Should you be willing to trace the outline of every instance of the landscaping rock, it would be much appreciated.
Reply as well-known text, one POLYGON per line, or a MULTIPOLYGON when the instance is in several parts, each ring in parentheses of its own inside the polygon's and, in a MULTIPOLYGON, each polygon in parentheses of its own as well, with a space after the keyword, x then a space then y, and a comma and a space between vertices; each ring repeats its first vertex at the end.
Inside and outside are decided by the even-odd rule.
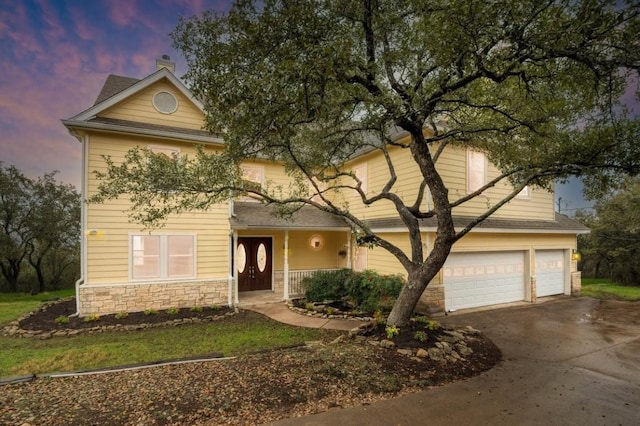
POLYGON ((396 347, 395 343, 389 340, 384 339, 386 340, 380 340, 380 346, 386 349, 392 349, 396 347))
POLYGON ((413 356, 413 351, 410 349, 397 349, 397 352, 402 355, 409 356, 413 356))
POLYGON ((428 351, 422 348, 421 348, 417 350, 416 355, 419 358, 425 358, 429 357, 429 355, 428 351))
POLYGON ((440 349, 436 348, 429 348, 428 351, 429 358, 434 361, 443 361, 444 359, 444 354, 440 349))

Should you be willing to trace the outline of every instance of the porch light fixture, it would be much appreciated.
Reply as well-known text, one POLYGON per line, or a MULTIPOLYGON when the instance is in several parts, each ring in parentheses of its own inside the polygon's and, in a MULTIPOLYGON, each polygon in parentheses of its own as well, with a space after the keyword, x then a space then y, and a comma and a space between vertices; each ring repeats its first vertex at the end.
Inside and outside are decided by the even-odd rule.
POLYGON ((317 250, 321 249, 323 245, 323 240, 321 236, 316 234, 315 234, 310 237, 309 242, 310 245, 312 249, 317 250))
POLYGON ((573 250, 572 255, 572 260, 577 262, 581 260, 581 254, 575 250, 573 250))

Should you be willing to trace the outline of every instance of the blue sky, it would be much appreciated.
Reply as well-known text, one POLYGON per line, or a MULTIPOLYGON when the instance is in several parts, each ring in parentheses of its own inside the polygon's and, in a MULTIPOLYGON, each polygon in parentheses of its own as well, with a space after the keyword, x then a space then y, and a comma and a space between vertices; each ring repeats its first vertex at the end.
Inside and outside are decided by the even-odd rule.
MULTIPOLYGON (((57 180, 79 186, 80 176, 80 143, 69 135, 59 120, 71 117, 92 105, 108 73, 141 78, 155 71, 155 59, 166 53, 177 62, 177 74, 181 75, 187 70, 184 61, 172 47, 169 34, 177 24, 179 17, 188 17, 208 9, 227 10, 231 0, 165 0, 161 1, 139 0, 0 0, 0 65, 2 72, 0 83, 0 161, 15 165, 31 178, 58 169, 57 180)), ((558 186, 556 197, 562 197, 568 210, 588 206, 581 196, 579 182, 573 181, 569 184, 558 186)))

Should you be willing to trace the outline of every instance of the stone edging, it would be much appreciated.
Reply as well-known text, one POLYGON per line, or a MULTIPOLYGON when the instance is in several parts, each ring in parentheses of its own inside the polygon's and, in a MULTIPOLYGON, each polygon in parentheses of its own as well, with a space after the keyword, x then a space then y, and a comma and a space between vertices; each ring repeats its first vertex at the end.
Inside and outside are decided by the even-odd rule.
POLYGON ((465 361, 465 357, 473 354, 474 352, 468 345, 467 340, 472 340, 483 333, 480 331, 470 326, 462 327, 458 327, 450 325, 441 325, 443 332, 433 347, 427 349, 423 348, 397 348, 395 343, 390 340, 364 336, 363 334, 370 329, 371 324, 364 324, 349 331, 349 337, 359 342, 381 347, 385 349, 394 350, 398 353, 419 361, 426 359, 443 363, 455 363, 461 361, 465 361))
POLYGON ((344 314, 333 315, 329 315, 325 313, 312 311, 302 308, 300 308, 294 305, 292 300, 286 300, 286 306, 292 311, 302 315, 319 318, 326 319, 348 319, 362 321, 373 321, 374 318, 369 316, 359 316, 344 314))
POLYGON ((57 300, 53 302, 44 303, 35 310, 24 315, 6 325, 0 329, 0 335, 8 337, 14 337, 35 338, 43 340, 55 337, 73 336, 83 334, 92 334, 113 331, 132 331, 144 329, 171 326, 178 326, 184 324, 190 324, 216 321, 236 314, 240 311, 235 307, 233 312, 229 312, 221 315, 214 315, 201 318, 187 318, 171 320, 159 323, 144 323, 132 325, 124 325, 120 324, 73 329, 67 328, 62 328, 55 330, 27 330, 20 328, 19 322, 55 303, 59 303, 65 300, 57 300))

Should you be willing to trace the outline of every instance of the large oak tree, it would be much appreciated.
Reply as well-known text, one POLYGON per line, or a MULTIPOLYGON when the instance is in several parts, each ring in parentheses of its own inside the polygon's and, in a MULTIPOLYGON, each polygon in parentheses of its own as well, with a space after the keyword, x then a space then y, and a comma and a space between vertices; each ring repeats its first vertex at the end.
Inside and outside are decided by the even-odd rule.
POLYGON ((616 183, 621 174, 636 174, 640 169, 639 126, 620 103, 621 96, 637 76, 640 63, 640 8, 637 3, 596 0, 521 1, 327 0, 271 1, 237 1, 227 13, 212 12, 182 20, 172 35, 176 46, 185 54, 189 69, 184 78, 205 107, 207 129, 223 136, 228 146, 223 154, 210 154, 201 149, 195 158, 178 161, 132 149, 123 165, 109 161, 96 202, 124 194, 132 195, 134 218, 152 227, 172 212, 205 207, 228 198, 230 190, 243 188, 238 163, 247 159, 264 158, 281 162, 297 184, 287 188, 244 188, 255 197, 289 210, 305 203, 345 218, 361 236, 360 242, 380 246, 394 255, 406 270, 408 280, 387 320, 392 326, 406 324, 423 291, 444 264, 453 244, 521 191, 527 185, 549 188, 554 180, 577 174, 590 181, 590 188, 604 188, 616 183), (436 166, 439 155, 448 146, 466 146, 483 152, 503 173, 473 193, 460 196, 450 193, 436 166), (373 232, 362 218, 353 216, 347 205, 333 200, 333 190, 358 191, 362 204, 391 203, 407 228, 411 249, 408 254, 373 232), (398 142, 389 135, 406 131, 408 141, 401 145, 416 163, 424 179, 414 199, 403 199, 393 191, 398 178, 387 149, 398 142), (389 179, 377 194, 364 193, 358 178, 343 167, 346 161, 365 149, 378 150, 387 160, 389 179), (453 229, 453 209, 485 193, 490 188, 507 180, 514 190, 502 200, 496 200, 462 230, 453 229), (437 221, 436 237, 431 252, 425 253, 418 220, 432 217, 437 221), (315 186, 316 198, 307 194, 308 182, 315 186), (430 194, 429 211, 423 198, 430 194))

